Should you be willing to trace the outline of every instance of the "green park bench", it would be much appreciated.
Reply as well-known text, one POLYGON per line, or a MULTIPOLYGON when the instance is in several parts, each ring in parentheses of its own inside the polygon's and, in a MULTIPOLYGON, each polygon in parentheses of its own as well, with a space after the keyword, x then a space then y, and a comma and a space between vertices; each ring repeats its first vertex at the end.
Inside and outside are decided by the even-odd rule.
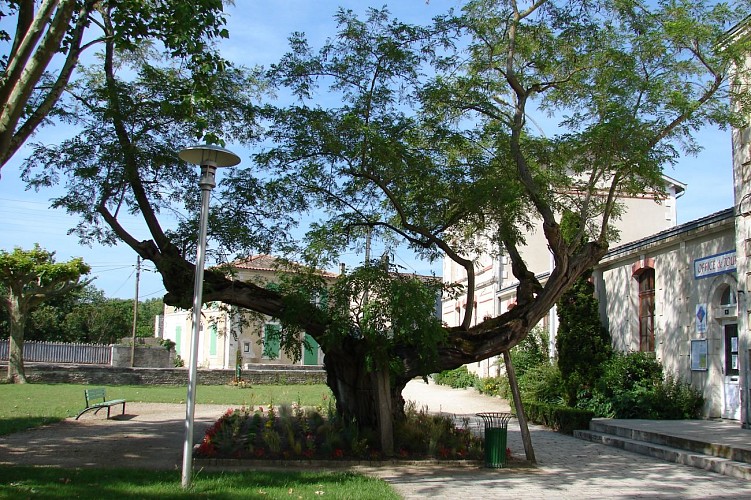
POLYGON ((122 399, 112 400, 106 401, 105 388, 96 388, 94 389, 88 389, 84 390, 84 394, 86 403, 86 408, 77 415, 76 420, 78 420, 80 416, 90 410, 95 410, 94 413, 95 414, 102 409, 107 408, 107 419, 110 419, 110 411, 111 407, 122 404, 122 414, 125 414, 125 406, 126 400, 122 399))

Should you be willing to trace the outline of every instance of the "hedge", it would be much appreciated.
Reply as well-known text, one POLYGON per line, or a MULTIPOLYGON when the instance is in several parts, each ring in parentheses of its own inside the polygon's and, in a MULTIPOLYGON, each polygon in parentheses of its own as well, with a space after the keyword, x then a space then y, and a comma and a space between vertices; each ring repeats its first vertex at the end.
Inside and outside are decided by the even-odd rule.
POLYGON ((573 408, 565 406, 545 403, 524 401, 523 405, 528 419, 534 423, 540 424, 566 434, 573 434, 573 431, 579 429, 588 429, 590 422, 595 415, 592 411, 573 408))

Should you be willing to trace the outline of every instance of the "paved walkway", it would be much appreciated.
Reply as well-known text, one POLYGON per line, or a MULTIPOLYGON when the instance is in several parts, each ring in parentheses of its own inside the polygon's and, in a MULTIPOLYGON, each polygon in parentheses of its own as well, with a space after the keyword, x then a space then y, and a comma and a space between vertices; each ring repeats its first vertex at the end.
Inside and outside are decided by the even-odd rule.
MULTIPOLYGON (((538 466, 497 469, 425 466, 362 468, 357 470, 386 479, 405 498, 476 499, 557 498, 566 499, 614 499, 653 498, 660 499, 751 498, 751 482, 732 478, 686 466, 670 463, 558 434, 534 425, 531 430, 538 466)), ((106 421, 99 416, 76 421, 71 419, 45 427, 0 437, 0 463, 46 465, 69 467, 124 467, 179 469, 181 461, 185 405, 146 405, 128 404, 126 418, 106 421)), ((455 390, 414 380, 405 388, 405 399, 415 401, 418 409, 426 405, 430 411, 470 416, 483 411, 509 411, 506 401, 480 395, 472 390, 455 390)), ((196 411, 196 442, 207 428, 227 407, 198 405, 196 411)), ((524 457, 518 424, 511 420, 508 443, 515 457, 524 457)), ((730 425, 727 432, 738 439, 744 439, 748 432, 737 427, 735 433, 730 425)))
MULTIPOLYGON (((530 429, 537 462, 536 468, 498 469, 457 469, 426 467, 417 467, 378 471, 377 475, 391 483, 404 498, 472 498, 515 499, 519 498, 594 499, 625 499, 642 498, 664 499, 751 498, 751 482, 668 462, 581 440, 547 430, 540 426, 531 425, 530 429)), ((461 408, 479 408, 478 411, 508 411, 507 402, 479 395, 474 390, 456 391, 413 380, 405 392, 405 399, 413 398, 433 410, 462 413, 470 413, 461 408)), ((525 457, 517 420, 512 420, 509 425, 508 443, 515 457, 525 457)), ((726 426, 729 438, 740 439, 751 436, 751 432, 737 426, 732 433, 732 426, 726 426)), ((696 424, 693 420, 687 427, 694 433, 696 424)))

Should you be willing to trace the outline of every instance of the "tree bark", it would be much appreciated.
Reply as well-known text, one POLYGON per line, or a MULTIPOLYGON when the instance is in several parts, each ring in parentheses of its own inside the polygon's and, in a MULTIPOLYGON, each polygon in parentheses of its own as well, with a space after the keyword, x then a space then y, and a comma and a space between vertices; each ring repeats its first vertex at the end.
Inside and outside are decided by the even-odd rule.
POLYGON ((27 381, 25 374, 23 360, 24 333, 26 316, 21 309, 21 305, 17 297, 13 295, 10 301, 10 311, 9 309, 10 325, 9 360, 8 364, 7 381, 13 383, 26 383, 27 381))

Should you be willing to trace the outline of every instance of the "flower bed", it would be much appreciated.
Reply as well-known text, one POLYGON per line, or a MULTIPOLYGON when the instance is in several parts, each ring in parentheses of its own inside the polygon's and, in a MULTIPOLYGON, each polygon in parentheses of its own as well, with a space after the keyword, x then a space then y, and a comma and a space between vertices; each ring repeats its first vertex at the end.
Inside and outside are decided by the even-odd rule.
MULTIPOLYGON (((271 406, 230 409, 209 428, 195 453, 196 458, 217 458, 277 460, 333 460, 337 461, 366 460, 380 460, 384 458, 375 433, 361 433, 354 424, 338 418, 333 411, 324 412, 321 408, 302 408, 298 405, 271 406)), ((460 427, 455 426, 453 417, 445 415, 428 415, 424 410, 417 412, 413 406, 407 406, 405 419, 394 424, 395 458, 403 460, 433 459, 442 460, 474 460, 482 458, 482 440, 470 432, 468 420, 464 420, 460 427)))

